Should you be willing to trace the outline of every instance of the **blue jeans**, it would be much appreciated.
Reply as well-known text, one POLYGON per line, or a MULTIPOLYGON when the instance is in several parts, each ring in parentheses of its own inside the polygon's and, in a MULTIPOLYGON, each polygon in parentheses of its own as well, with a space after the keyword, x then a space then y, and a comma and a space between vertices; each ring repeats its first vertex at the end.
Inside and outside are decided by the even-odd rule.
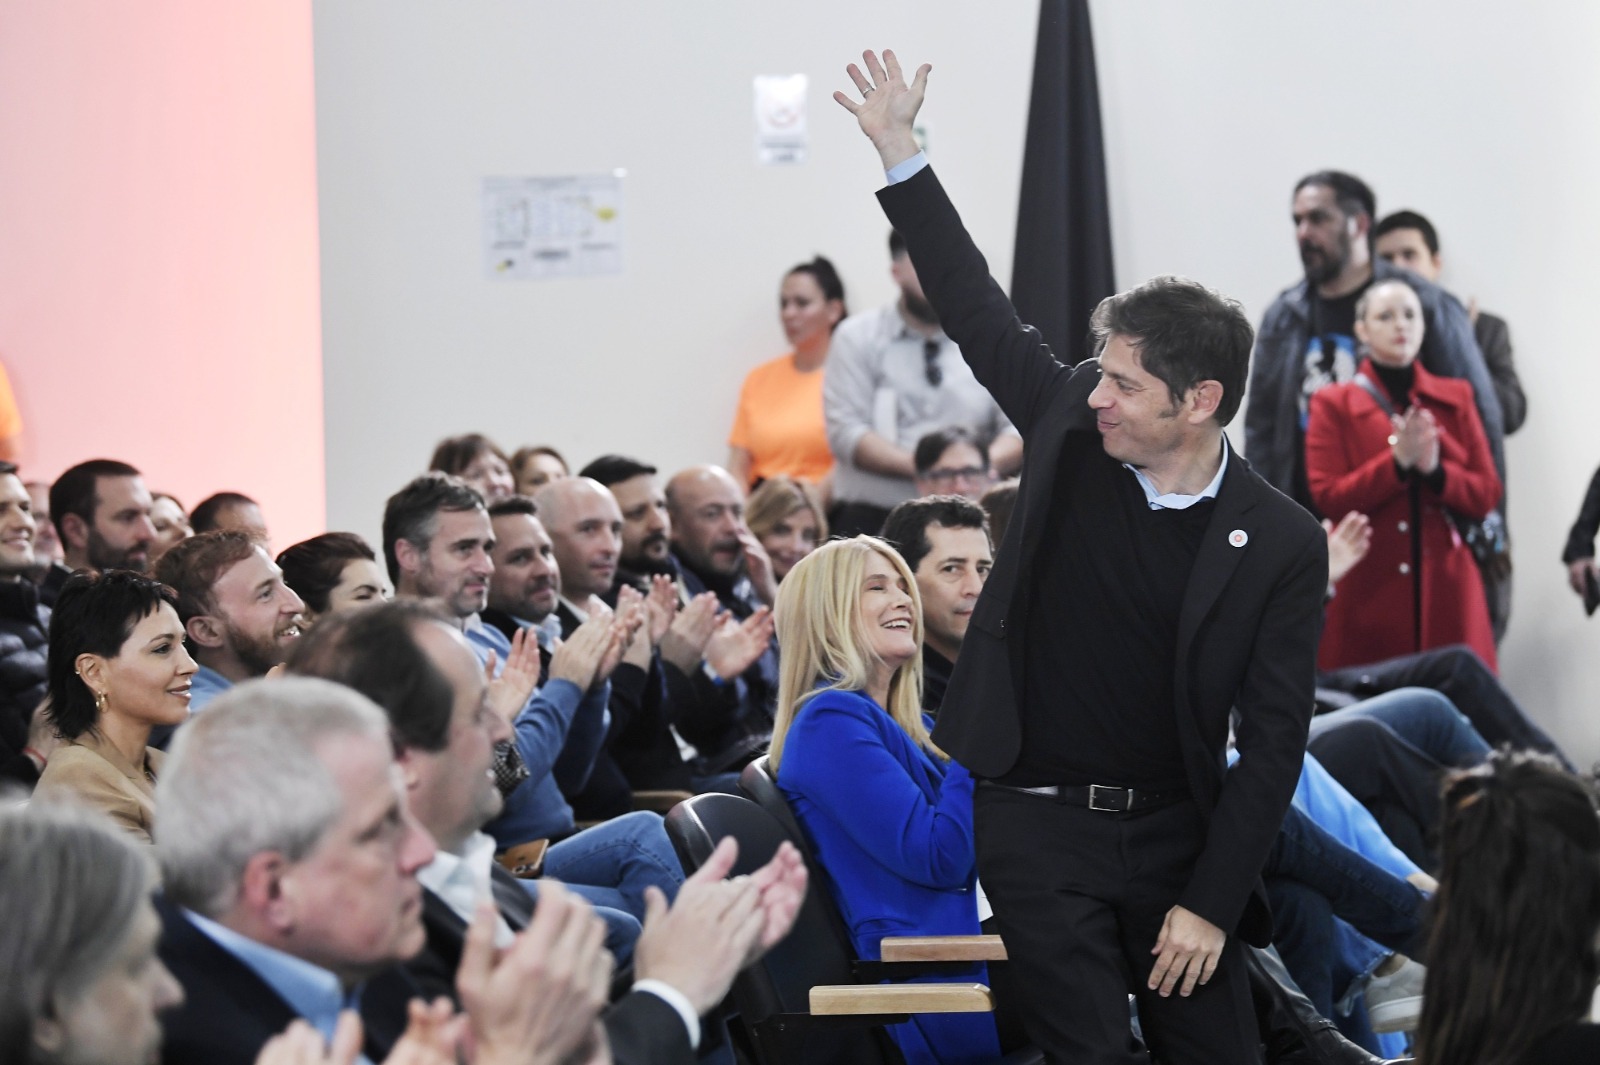
MULTIPOLYGON (((629 914, 606 903, 614 898, 614 893, 607 889, 591 888, 577 884, 565 884, 568 889, 588 901, 606 926, 605 947, 613 955, 618 971, 631 966, 634 950, 642 929, 641 921, 629 914)), ((523 880, 522 884, 537 901, 539 893, 538 880, 523 880)))
POLYGON ((1315 737, 1344 721, 1359 718, 1374 720, 1384 725, 1408 743, 1442 765, 1464 768, 1479 764, 1487 757, 1491 747, 1449 698, 1436 690, 1417 687, 1404 687, 1366 699, 1347 708, 1320 715, 1312 720, 1311 735, 1315 737))
POLYGON ((1296 983, 1324 1016, 1335 1020, 1334 999, 1356 977, 1363 976, 1392 951, 1410 952, 1420 932, 1421 891, 1346 847, 1294 806, 1290 808, 1263 871, 1274 917, 1274 941, 1296 983))
POLYGON ((575 887, 590 901, 622 911, 642 922, 645 914, 645 888, 655 885, 672 901, 684 879, 683 869, 664 830, 664 822, 659 814, 641 811, 628 813, 579 832, 551 846, 545 856, 544 875, 575 887))

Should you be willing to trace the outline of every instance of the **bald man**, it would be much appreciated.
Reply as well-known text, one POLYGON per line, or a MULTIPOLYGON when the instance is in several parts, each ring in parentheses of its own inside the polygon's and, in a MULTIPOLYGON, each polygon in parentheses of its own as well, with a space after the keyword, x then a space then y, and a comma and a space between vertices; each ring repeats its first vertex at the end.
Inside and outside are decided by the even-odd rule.
MULTIPOLYGON (((710 465, 687 468, 672 476, 664 491, 671 525, 671 557, 678 574, 681 595, 685 603, 707 591, 714 593, 722 609, 734 618, 750 624, 766 617, 777 593, 770 559, 744 521, 744 490, 724 468, 710 465)), ((778 649, 775 639, 765 634, 765 647, 735 678, 716 678, 724 696, 722 711, 694 725, 697 735, 689 737, 717 772, 737 769, 769 741, 778 684, 778 649)))
POLYGON ((541 487, 535 495, 539 516, 549 536, 560 573, 561 594, 557 609, 564 637, 601 605, 602 598, 610 592, 621 552, 622 515, 614 497, 606 487, 593 479, 579 476, 552 480, 541 487))

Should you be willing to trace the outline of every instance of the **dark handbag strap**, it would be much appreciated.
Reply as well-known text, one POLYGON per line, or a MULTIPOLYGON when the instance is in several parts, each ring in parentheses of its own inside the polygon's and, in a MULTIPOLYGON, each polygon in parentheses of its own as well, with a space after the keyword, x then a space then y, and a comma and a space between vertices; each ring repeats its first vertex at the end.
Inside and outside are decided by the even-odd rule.
POLYGON ((1366 376, 1358 372, 1352 377, 1352 382, 1362 388, 1378 405, 1383 412, 1392 419, 1397 414, 1387 395, 1366 376))

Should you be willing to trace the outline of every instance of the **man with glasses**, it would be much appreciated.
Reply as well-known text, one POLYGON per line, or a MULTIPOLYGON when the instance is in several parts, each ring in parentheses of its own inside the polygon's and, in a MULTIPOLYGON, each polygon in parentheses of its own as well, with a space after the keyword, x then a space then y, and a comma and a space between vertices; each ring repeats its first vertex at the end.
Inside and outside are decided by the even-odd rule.
POLYGON ((824 407, 830 446, 836 459, 829 527, 840 536, 877 532, 892 507, 918 494, 914 456, 915 443, 930 432, 953 426, 965 426, 991 442, 991 458, 1002 473, 1014 472, 1021 463, 1022 440, 987 391, 977 383, 956 345, 945 335, 936 313, 925 296, 915 269, 898 234, 890 232, 891 274, 901 294, 893 304, 847 318, 835 331, 825 372, 824 407))
POLYGON ((990 462, 989 447, 983 438, 962 426, 952 426, 926 434, 917 442, 913 455, 915 474, 914 483, 917 497, 936 495, 957 495, 976 502, 995 481, 990 462))

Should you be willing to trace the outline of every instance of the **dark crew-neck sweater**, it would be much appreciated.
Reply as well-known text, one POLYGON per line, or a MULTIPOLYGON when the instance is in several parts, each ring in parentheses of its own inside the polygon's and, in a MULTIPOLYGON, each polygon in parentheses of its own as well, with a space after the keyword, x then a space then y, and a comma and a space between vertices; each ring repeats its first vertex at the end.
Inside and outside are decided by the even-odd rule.
POLYGON ((1203 500, 1185 509, 1152 509, 1134 473, 1104 453, 1098 434, 1071 433, 1063 446, 1047 529, 1058 530, 1057 539, 1038 550, 1023 641, 1022 748, 1019 762, 1000 782, 1020 786, 1101 784, 1134 788, 1181 789, 1186 781, 1173 692, 1178 617, 1200 541, 1216 508, 1213 500, 1203 500))

